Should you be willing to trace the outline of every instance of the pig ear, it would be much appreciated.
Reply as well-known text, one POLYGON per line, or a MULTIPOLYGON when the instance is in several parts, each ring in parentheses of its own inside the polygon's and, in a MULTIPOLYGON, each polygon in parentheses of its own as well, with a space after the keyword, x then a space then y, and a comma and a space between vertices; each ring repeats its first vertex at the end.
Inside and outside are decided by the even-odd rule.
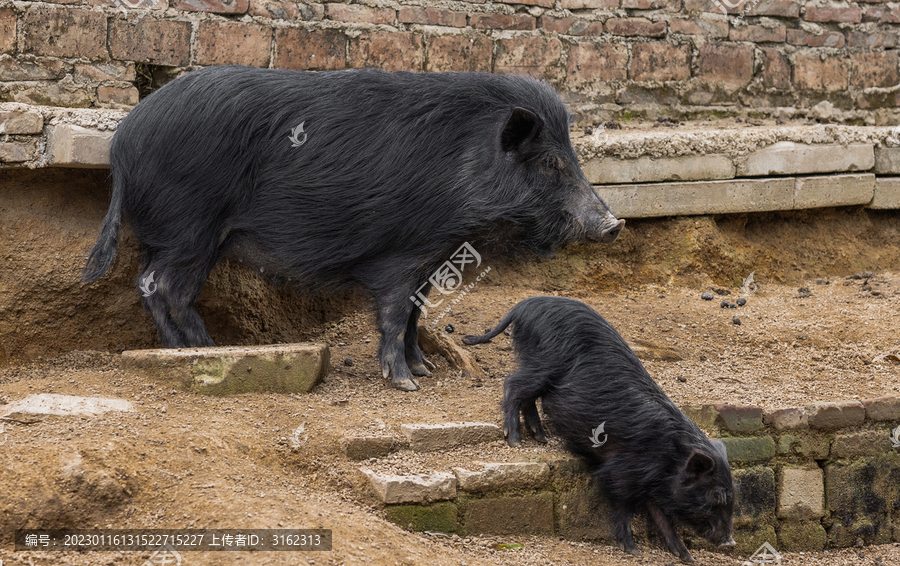
POLYGON ((688 481, 695 481, 712 472, 715 467, 715 462, 712 456, 705 452, 697 450, 693 450, 685 466, 685 476, 688 481))
POLYGON ((513 108, 512 113, 505 126, 501 136, 501 145, 504 152, 518 151, 525 145, 535 138, 540 128, 540 120, 534 113, 521 107, 513 108))

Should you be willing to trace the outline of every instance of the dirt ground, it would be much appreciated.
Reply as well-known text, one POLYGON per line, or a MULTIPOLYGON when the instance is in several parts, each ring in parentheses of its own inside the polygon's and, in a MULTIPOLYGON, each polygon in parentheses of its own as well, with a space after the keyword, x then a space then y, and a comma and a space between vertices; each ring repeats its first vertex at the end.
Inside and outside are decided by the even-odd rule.
MULTIPOLYGON (((178 391, 170 383, 147 383, 119 369, 118 354, 82 351, 0 370, 0 394, 7 402, 41 392, 123 398, 133 402, 136 411, 89 418, 47 417, 29 426, 5 421, 0 436, 0 516, 5 527, 133 528, 333 528, 334 551, 317 553, 183 553, 183 564, 372 564, 376 565, 669 564, 676 558, 643 542, 645 557, 637 560, 605 545, 538 537, 443 538, 407 532, 385 521, 377 503, 367 495, 357 466, 340 453, 340 437, 363 431, 399 434, 400 423, 466 421, 500 422, 501 381, 514 365, 507 336, 471 349, 486 375, 468 379, 437 357, 434 376, 420 379, 423 389, 412 394, 393 390, 381 376, 376 359, 377 333, 372 314, 363 308, 319 327, 320 338, 332 347, 333 372, 309 395, 248 394, 217 399, 178 391), (295 450, 287 440, 298 426, 304 425, 303 444, 295 450), (524 542, 523 550, 497 550, 494 544, 524 542)), ((765 283, 749 295, 735 287, 643 284, 615 291, 583 290, 572 294, 599 310, 626 338, 676 350, 681 361, 645 361, 649 371, 676 402, 736 402, 774 407, 894 394, 900 390, 897 362, 887 354, 900 354, 896 320, 900 306, 900 271, 824 275, 792 284, 765 283), (748 300, 743 308, 720 308, 721 300, 735 301, 742 296, 748 300), (702 291, 715 295, 714 301, 701 300, 702 291)), ((534 294, 549 294, 546 288, 500 286, 489 278, 475 287, 443 320, 423 320, 440 328, 454 325, 453 339, 491 327, 515 302, 534 294)), ((516 451, 499 443, 422 456, 408 451, 369 465, 401 472, 439 471, 480 461, 509 461, 560 448, 527 441, 516 451)), ((13 553, 7 529, 0 550, 4 564, 142 564, 148 553, 13 553)), ((900 564, 900 544, 814 553, 787 553, 782 564, 900 564)), ((695 550, 698 564, 733 565, 747 557, 695 550)))

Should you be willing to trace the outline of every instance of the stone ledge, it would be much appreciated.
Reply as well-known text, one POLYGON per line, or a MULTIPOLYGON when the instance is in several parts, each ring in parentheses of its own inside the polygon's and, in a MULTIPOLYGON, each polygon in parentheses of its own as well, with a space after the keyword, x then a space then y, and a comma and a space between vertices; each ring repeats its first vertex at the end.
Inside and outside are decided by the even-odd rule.
POLYGON ((401 424, 401 433, 408 438, 411 450, 422 452, 447 449, 462 445, 488 442, 502 439, 501 427, 491 423, 447 423, 443 424, 401 424))
POLYGON ((367 468, 360 468, 360 471, 368 477, 370 486, 375 492, 381 501, 388 504, 411 503, 425 503, 436 501, 455 499, 457 495, 457 481, 455 475, 448 473, 442 473, 406 475, 379 474, 367 468))
POLYGON ((26 419, 31 417, 52 415, 65 416, 95 416, 111 411, 130 412, 134 410, 130 402, 122 399, 74 396, 57 394, 35 394, 5 406, 0 415, 14 419, 26 419))
POLYGON ((550 467, 545 463, 482 463, 482 471, 472 471, 462 468, 452 468, 457 478, 459 489, 472 492, 498 491, 511 488, 522 489, 543 487, 550 479, 550 467))

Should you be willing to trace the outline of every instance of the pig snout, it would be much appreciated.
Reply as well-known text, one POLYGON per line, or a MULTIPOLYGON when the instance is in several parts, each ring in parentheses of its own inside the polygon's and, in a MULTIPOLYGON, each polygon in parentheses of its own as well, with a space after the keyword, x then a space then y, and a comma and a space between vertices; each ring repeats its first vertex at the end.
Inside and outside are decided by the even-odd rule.
POLYGON ((602 243, 610 243, 616 240, 625 224, 625 220, 618 219, 605 209, 599 210, 593 208, 576 213, 575 218, 580 226, 582 238, 590 241, 602 243))

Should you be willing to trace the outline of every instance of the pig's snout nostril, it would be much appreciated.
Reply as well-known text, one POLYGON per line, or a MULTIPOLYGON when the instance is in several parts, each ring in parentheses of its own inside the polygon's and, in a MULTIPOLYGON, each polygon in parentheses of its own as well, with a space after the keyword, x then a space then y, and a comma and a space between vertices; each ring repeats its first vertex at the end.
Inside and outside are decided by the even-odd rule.
POLYGON ((603 236, 603 242, 612 242, 616 240, 621 232, 625 222, 624 220, 619 220, 615 226, 606 232, 603 236))

